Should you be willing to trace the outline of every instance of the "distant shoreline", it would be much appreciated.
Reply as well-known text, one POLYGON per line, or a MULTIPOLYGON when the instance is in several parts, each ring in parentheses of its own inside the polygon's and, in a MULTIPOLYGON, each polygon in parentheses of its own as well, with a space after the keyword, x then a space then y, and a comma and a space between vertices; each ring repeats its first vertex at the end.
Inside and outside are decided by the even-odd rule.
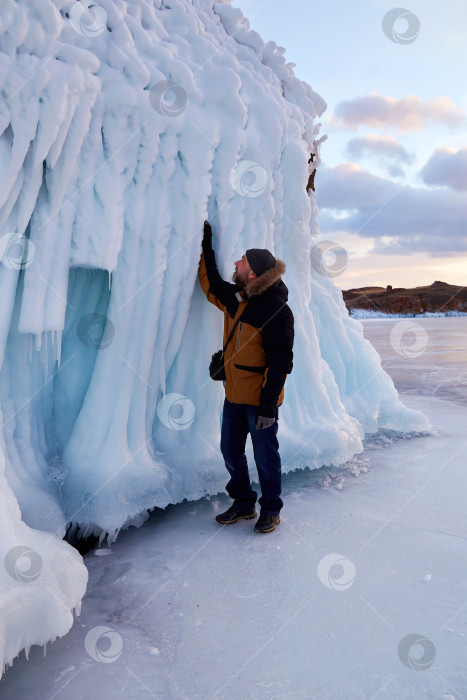
POLYGON ((463 317, 467 316, 467 312, 459 312, 455 311, 439 312, 411 313, 403 314, 405 313, 386 313, 366 309, 352 308, 349 312, 350 317, 360 320, 377 319, 408 318, 425 318, 448 317, 463 317))
POLYGON ((385 288, 381 287, 365 287, 342 291, 343 298, 350 315, 355 318, 403 318, 426 317, 460 316, 467 315, 467 287, 451 285, 438 280, 428 286, 411 288, 395 288, 389 285, 385 288))

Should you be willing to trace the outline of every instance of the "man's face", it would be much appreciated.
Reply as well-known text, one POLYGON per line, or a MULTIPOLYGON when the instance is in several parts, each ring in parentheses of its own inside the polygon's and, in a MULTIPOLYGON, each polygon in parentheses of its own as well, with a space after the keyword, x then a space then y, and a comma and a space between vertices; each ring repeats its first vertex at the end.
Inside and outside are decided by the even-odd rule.
POLYGON ((248 282, 255 277, 249 265, 245 253, 241 259, 235 262, 235 271, 232 277, 232 281, 237 284, 244 289, 248 282))

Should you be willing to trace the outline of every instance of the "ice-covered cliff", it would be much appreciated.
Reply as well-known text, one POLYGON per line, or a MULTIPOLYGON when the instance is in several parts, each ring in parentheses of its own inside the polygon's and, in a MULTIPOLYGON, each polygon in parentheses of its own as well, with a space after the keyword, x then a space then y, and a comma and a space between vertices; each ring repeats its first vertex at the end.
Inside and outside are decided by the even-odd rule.
MULTIPOLYGON (((1 439, 6 461, 6 476, 27 525, 62 536, 67 521, 112 537, 126 522, 140 523, 148 508, 220 491, 226 480, 219 450, 222 386, 209 380, 208 364, 221 339, 222 315, 206 302, 197 280, 203 220, 210 219, 215 232, 214 245, 222 275, 230 279, 234 262, 248 247, 267 247, 284 261, 296 333, 294 372, 287 378, 285 402, 280 413, 280 442, 284 471, 345 461, 362 449, 362 434, 386 427, 402 430, 426 429, 425 417, 404 407, 358 323, 349 318, 331 271, 322 266, 315 243, 319 220, 314 193, 305 191, 311 151, 319 168, 319 118, 326 106, 322 98, 296 77, 275 43, 265 44, 228 0, 109 0, 72 2, 61 0, 3 0, 0 16, 0 364, 1 439)), ((19 528, 19 510, 12 506, 9 516, 19 528)))

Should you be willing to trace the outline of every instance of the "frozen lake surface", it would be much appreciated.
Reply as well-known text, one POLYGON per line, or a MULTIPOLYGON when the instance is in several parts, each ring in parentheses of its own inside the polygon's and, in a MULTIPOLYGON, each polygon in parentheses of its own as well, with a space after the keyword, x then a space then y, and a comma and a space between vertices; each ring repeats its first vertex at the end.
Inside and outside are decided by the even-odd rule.
POLYGON ((467 583, 466 476, 467 450, 467 318, 408 319, 415 327, 397 326, 397 319, 364 321, 365 334, 376 347, 406 404, 427 413, 435 434, 399 440, 386 434, 369 440, 365 452, 340 469, 301 470, 284 477, 284 507, 281 525, 267 537, 253 533, 253 520, 221 528, 213 517, 229 504, 226 495, 177 505, 154 513, 142 528, 123 532, 115 544, 85 555, 90 579, 81 614, 68 635, 43 649, 33 647, 28 662, 22 653, 0 683, 0 697, 27 700, 82 700, 90 698, 273 700, 467 699, 467 583))
POLYGON ((384 369, 390 374, 399 392, 425 396, 432 396, 467 405, 467 317, 441 317, 443 318, 387 319, 364 320, 363 324, 365 337, 370 340, 381 356, 384 369))

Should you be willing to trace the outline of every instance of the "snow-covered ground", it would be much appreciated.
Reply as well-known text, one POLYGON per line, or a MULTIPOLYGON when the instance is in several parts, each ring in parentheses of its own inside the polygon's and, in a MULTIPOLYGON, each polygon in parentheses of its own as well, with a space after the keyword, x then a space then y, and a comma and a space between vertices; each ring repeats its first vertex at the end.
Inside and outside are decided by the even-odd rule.
POLYGON ((34 647, 27 662, 22 653, 0 683, 0 697, 27 700, 79 700, 91 697, 252 700, 348 700, 382 698, 407 700, 467 698, 466 642, 467 626, 467 540, 465 510, 467 439, 467 320, 463 318, 418 319, 410 344, 394 320, 364 322, 364 332, 382 355, 383 365, 403 392, 404 404, 425 412, 437 434, 396 440, 387 435, 369 441, 365 452, 340 469, 301 470, 285 476, 283 520, 275 532, 265 536, 254 534, 252 520, 221 528, 213 519, 229 502, 225 495, 180 504, 157 512, 140 528, 124 531, 113 545, 85 556, 90 578, 82 613, 67 636, 49 645, 45 658, 42 648, 34 647))

